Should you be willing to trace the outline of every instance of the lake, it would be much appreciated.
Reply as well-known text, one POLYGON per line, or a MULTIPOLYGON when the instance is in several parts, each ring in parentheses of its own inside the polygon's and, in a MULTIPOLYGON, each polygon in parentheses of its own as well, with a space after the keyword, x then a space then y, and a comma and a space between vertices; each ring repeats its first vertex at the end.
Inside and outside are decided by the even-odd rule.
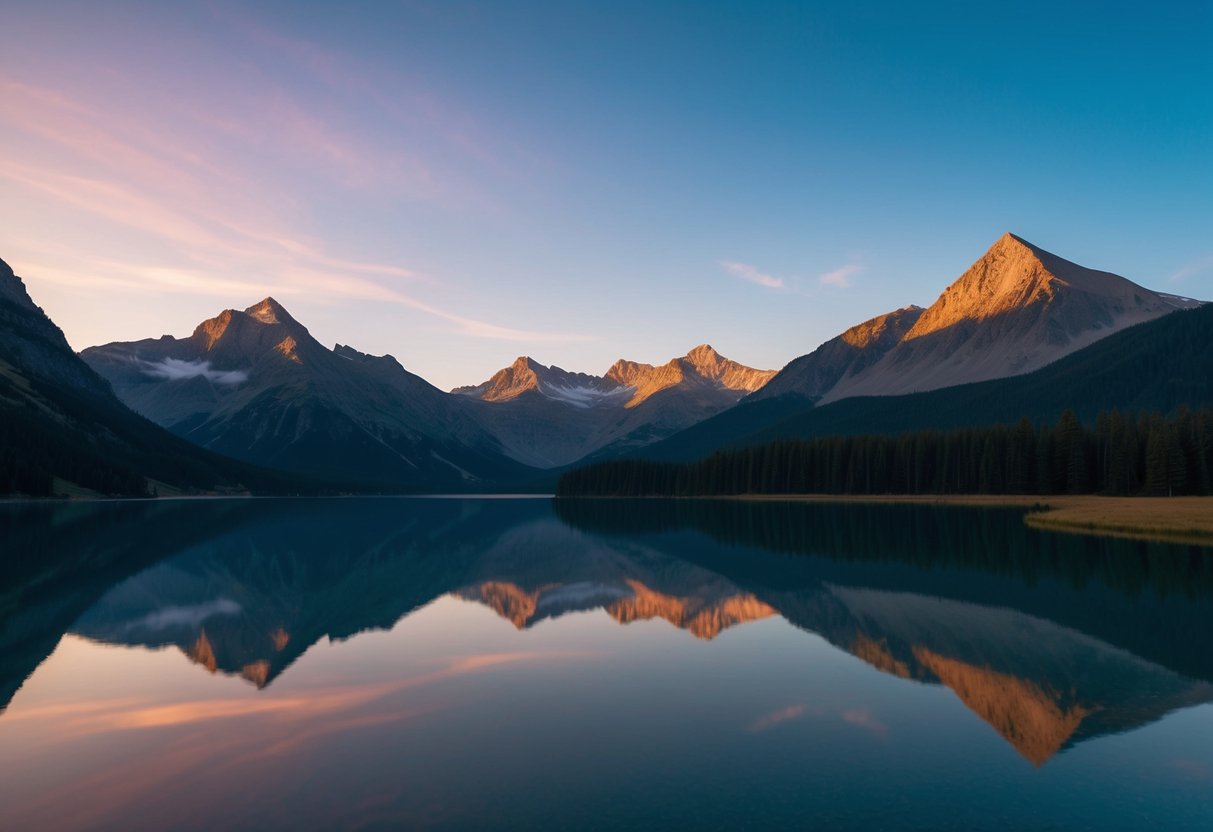
POLYGON ((1213 551, 1197 547, 1046 533, 1025 527, 1021 510, 712 501, 386 498, 313 500, 190 500, 0 505, 0 829, 748 829, 1209 829, 1213 824, 1213 551))

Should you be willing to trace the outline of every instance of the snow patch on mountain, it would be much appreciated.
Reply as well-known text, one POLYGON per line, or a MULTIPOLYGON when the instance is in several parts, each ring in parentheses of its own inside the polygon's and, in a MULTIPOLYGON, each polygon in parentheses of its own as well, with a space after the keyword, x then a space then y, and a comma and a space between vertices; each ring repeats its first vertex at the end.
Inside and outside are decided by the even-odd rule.
POLYGON ((566 386, 545 384, 541 383, 538 388, 539 392, 548 398, 560 401, 581 408, 589 408, 604 404, 611 404, 628 400, 633 392, 633 388, 627 387, 619 387, 607 390, 591 386, 566 386))

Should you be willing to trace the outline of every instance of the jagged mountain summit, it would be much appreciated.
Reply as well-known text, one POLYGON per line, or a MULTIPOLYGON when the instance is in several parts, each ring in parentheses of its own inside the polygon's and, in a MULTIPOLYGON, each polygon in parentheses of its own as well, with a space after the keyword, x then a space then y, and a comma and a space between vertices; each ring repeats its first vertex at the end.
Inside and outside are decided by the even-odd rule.
POLYGON ((870 320, 791 363, 752 399, 756 401, 788 394, 825 403, 853 396, 898 395, 1023 374, 1036 370, 1119 330, 1197 304, 1193 301, 1154 292, 1115 274, 1089 269, 1046 251, 1008 232, 925 309, 911 306, 870 320))
POLYGON ((725 359, 706 344, 659 367, 619 361, 603 376, 573 373, 522 357, 484 383, 446 393, 404 369, 392 356, 370 356, 346 345, 324 348, 276 299, 268 298, 244 310, 229 309, 200 324, 189 337, 113 343, 85 350, 81 355, 132 409, 194 443, 245 461, 355 484, 380 483, 390 487, 476 489, 526 481, 540 468, 563 466, 616 441, 644 445, 726 409, 774 375, 725 359))
POLYGON ((663 365, 656 366, 620 359, 607 371, 606 378, 632 391, 627 407, 636 407, 662 391, 679 386, 707 386, 719 391, 736 394, 736 398, 759 389, 775 375, 775 370, 757 370, 723 357, 707 344, 701 344, 682 357, 673 359, 663 365))
POLYGON ((251 462, 353 483, 378 483, 391 488, 477 488, 527 475, 525 469, 502 454, 499 443, 466 414, 459 401, 405 370, 392 356, 369 356, 347 346, 324 347, 272 297, 242 311, 229 309, 199 325, 188 338, 165 337, 89 348, 80 355, 111 383, 119 396, 136 411, 199 445, 251 462))
POLYGON ((568 464, 609 447, 618 450, 645 446, 731 407, 745 395, 762 387, 776 372, 772 370, 757 370, 723 357, 705 343, 685 355, 658 366, 620 359, 601 376, 569 372, 523 356, 479 385, 456 388, 453 393, 468 399, 476 419, 497 438, 514 459, 546 469, 568 464))
POLYGON ((569 372, 555 366, 547 366, 540 364, 528 356, 520 356, 509 367, 503 368, 482 384, 455 388, 452 393, 471 397, 490 402, 502 402, 511 401, 530 392, 579 407, 589 407, 626 392, 620 385, 612 380, 587 374, 569 372))
POLYGON ((519 356, 512 365, 499 371, 483 384, 456 388, 451 392, 492 402, 511 401, 528 392, 534 391, 548 398, 586 407, 602 403, 635 407, 664 390, 681 385, 706 385, 722 391, 731 391, 737 398, 759 389, 775 375, 775 370, 757 370, 723 357, 708 344, 701 344, 686 354, 659 366, 621 359, 615 362, 603 376, 568 372, 556 366, 544 366, 528 356, 519 356))

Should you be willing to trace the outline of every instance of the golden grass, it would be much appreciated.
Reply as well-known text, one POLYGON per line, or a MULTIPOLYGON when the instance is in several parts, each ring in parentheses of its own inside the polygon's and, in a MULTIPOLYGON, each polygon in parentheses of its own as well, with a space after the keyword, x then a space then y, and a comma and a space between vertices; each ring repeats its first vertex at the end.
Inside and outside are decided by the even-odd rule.
POLYGON ((745 500, 865 503, 899 503, 972 506, 1026 506, 1034 508, 1025 515, 1025 522, 1032 527, 1061 531, 1129 537, 1145 539, 1185 541, 1213 545, 1213 497, 1109 497, 1090 495, 901 495, 795 495, 779 496, 751 495, 740 498, 745 500))
POLYGON ((1179 497, 1167 498, 1074 496, 1049 498, 1047 511, 1029 513, 1024 520, 1033 527, 1055 530, 1105 534, 1152 539, 1183 540, 1208 544, 1213 542, 1213 497, 1179 497))

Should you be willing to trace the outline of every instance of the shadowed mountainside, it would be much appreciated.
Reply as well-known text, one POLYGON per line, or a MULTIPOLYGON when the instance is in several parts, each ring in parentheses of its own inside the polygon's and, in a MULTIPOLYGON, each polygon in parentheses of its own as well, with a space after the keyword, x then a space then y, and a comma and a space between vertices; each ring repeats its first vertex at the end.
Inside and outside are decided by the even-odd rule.
POLYGON ((206 452, 174 436, 131 411, 116 398, 108 383, 89 367, 72 351, 61 331, 30 298, 22 281, 0 260, 0 494, 92 494, 138 496, 157 492, 186 491, 303 491, 315 488, 306 481, 292 480, 206 452))

